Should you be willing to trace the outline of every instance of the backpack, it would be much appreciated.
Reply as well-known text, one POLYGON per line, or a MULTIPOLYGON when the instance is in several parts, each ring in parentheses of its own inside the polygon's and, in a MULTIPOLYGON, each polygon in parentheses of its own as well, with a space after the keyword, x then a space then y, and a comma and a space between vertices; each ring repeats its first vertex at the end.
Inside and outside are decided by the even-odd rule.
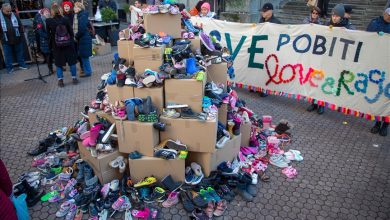
POLYGON ((60 24, 56 27, 55 36, 55 42, 57 47, 65 47, 71 45, 71 37, 65 25, 61 24, 60 24))

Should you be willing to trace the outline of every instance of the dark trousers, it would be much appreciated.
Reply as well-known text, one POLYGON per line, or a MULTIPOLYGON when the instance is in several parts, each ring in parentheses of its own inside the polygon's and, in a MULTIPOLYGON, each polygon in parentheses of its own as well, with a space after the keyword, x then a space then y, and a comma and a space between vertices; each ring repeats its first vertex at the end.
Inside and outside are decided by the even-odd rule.
POLYGON ((321 17, 326 16, 328 16, 328 9, 329 1, 331 0, 318 0, 317 6, 321 9, 321 17))
POLYGON ((53 71, 53 54, 51 53, 47 53, 49 54, 44 54, 45 62, 47 63, 48 67, 49 70, 53 71))

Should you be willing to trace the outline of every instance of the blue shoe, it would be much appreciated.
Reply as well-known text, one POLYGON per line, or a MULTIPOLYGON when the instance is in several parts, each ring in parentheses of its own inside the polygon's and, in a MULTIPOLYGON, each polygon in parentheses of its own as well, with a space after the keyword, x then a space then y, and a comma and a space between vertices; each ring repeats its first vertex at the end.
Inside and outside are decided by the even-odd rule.
POLYGON ((193 32, 194 34, 199 33, 199 30, 194 27, 192 23, 189 19, 182 19, 183 22, 185 27, 186 27, 189 32, 193 32))
POLYGON ((106 81, 108 83, 106 84, 112 85, 116 84, 116 75, 117 75, 115 70, 113 68, 109 77, 108 77, 106 81))
POLYGON ((193 75, 194 74, 199 71, 199 70, 196 65, 196 61, 195 58, 189 58, 187 59, 186 60, 186 70, 187 74, 193 75))

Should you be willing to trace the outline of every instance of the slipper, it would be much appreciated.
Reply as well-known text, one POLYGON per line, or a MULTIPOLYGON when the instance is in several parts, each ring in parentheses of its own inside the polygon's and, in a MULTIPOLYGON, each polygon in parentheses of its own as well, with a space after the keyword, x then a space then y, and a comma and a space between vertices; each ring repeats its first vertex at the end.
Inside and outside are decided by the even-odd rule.
POLYGON ((289 166, 288 163, 291 162, 282 155, 280 154, 273 154, 270 158, 270 162, 271 164, 281 168, 284 168, 289 166))
POLYGON ((283 169, 282 168, 282 173, 286 175, 289 178, 293 178, 297 176, 297 174, 298 174, 296 169, 291 166, 289 166, 287 167, 283 169))
POLYGON ((41 201, 44 202, 45 202, 59 194, 57 191, 54 191, 50 192, 41 197, 41 201))

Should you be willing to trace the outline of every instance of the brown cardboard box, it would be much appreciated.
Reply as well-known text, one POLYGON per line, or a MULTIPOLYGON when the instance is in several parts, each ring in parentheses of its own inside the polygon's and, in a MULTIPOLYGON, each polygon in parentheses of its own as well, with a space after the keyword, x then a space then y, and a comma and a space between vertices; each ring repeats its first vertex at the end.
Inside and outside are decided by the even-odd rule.
POLYGON ((227 86, 228 77, 227 72, 227 64, 225 63, 222 63, 218 64, 213 64, 207 67, 207 82, 211 82, 212 81, 217 84, 223 84, 225 89, 227 86))
POLYGON ((223 125, 227 126, 227 117, 228 105, 226 104, 221 104, 223 105, 219 108, 218 109, 218 117, 219 123, 220 121, 223 125))
POLYGON ((127 86, 119 87, 115 85, 108 85, 106 86, 107 90, 107 93, 109 98, 109 102, 114 105, 116 101, 122 101, 126 99, 133 98, 134 98, 134 92, 133 87, 127 86))
POLYGON ((157 34, 160 32, 164 32, 165 34, 170 35, 174 38, 181 38, 181 15, 172 15, 168 13, 164 14, 144 14, 144 23, 145 31, 150 33, 157 34))
POLYGON ((133 49, 134 63, 134 67, 136 70, 136 74, 144 73, 145 69, 150 69, 154 71, 158 71, 163 62, 163 55, 165 47, 144 48, 136 46, 133 49))
POLYGON ((118 49, 118 54, 120 58, 126 59, 126 65, 129 66, 134 60, 133 51, 134 45, 134 41, 129 41, 125 40, 123 41, 119 40, 117 41, 118 49))
POLYGON ((205 82, 201 82, 194 79, 170 79, 165 81, 165 103, 187 104, 191 107, 193 111, 198 112, 202 112, 202 104, 204 93, 204 88, 205 82))
POLYGON ((158 113, 161 114, 164 107, 164 88, 162 87, 154 87, 150 88, 134 88, 134 97, 143 98, 147 98, 147 96, 150 96, 152 98, 152 102, 154 106, 158 109, 158 113))
POLYGON ((201 47, 201 42, 199 37, 197 36, 196 35, 194 39, 189 39, 191 42, 191 50, 195 53, 198 48, 200 51, 201 47))
POLYGON ((107 43, 103 45, 94 45, 93 48, 94 52, 95 50, 95 55, 99 56, 108 55, 106 54, 111 54, 111 44, 107 43))
POLYGON ((241 136, 242 136, 241 141, 241 146, 249 146, 251 131, 251 125, 252 125, 250 121, 249 123, 245 123, 241 124, 240 128, 241 136))
POLYGON ((116 125, 117 129, 118 139, 119 151, 123 153, 130 153, 134 151, 137 151, 146 156, 153 156, 153 148, 159 144, 159 134, 157 130, 153 128, 153 123, 149 123, 136 121, 117 121, 116 125))
POLYGON ((99 117, 107 119, 110 123, 115 123, 115 119, 113 118, 112 114, 105 113, 104 111, 98 111, 91 113, 92 112, 88 112, 89 120, 91 126, 95 123, 99 122, 98 121, 96 116, 100 116, 99 117))
POLYGON ((98 177, 99 181, 102 185, 110 182, 115 179, 121 180, 122 179, 122 175, 124 175, 119 172, 119 169, 111 169, 111 170, 103 172, 104 173, 96 173, 95 171, 95 175, 98 177))
POLYGON ((203 122, 199 120, 195 119, 173 119, 161 116, 160 121, 166 123, 166 131, 160 132, 161 140, 171 139, 174 140, 178 140, 187 145, 189 151, 200 152, 214 152, 216 143, 217 124, 216 120, 203 122))
POLYGON ((100 173, 111 169, 113 168, 109 166, 109 162, 110 162, 119 156, 124 156, 124 158, 128 158, 124 154, 120 153, 117 148, 112 152, 111 153, 101 154, 96 158, 91 156, 91 154, 87 147, 83 146, 81 142, 78 143, 78 144, 81 157, 83 160, 87 161, 94 170, 96 173, 97 171, 100 173))
POLYGON ((204 174, 207 176, 209 175, 211 171, 216 170, 218 165, 222 162, 225 161, 232 161, 234 158, 238 153, 240 149, 241 135, 239 135, 228 141, 222 149, 218 149, 211 153, 189 152, 188 157, 186 161, 189 165, 191 162, 195 162, 201 165, 204 174))
POLYGON ((137 182, 145 178, 145 177, 152 176, 156 177, 159 182, 167 175, 171 175, 175 181, 184 181, 185 177, 185 159, 168 160, 152 157, 143 157, 140 159, 133 160, 129 159, 130 175, 133 181, 137 182))

